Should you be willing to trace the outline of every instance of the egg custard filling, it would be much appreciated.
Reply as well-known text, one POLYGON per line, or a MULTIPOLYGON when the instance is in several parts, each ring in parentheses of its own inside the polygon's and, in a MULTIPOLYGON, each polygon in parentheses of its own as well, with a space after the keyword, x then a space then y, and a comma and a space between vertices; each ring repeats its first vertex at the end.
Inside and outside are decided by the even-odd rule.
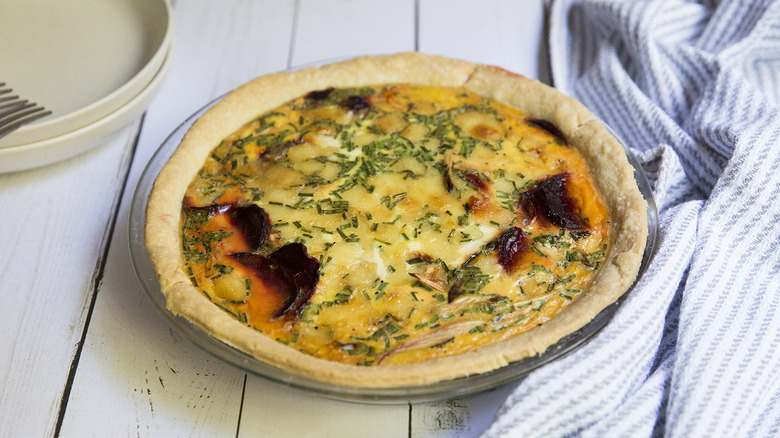
POLYGON ((157 177, 146 204, 145 242, 168 309, 251 360, 292 375, 340 386, 388 388, 425 385, 488 372, 545 351, 586 324, 625 293, 637 277, 647 237, 646 205, 622 146, 580 103, 541 83, 494 67, 416 53, 365 57, 319 67, 258 77, 228 94, 194 121, 157 177))
POLYGON ((610 217, 581 154, 569 146, 553 125, 462 88, 395 84, 353 88, 329 88, 310 92, 254 119, 223 140, 212 152, 187 191, 182 214, 182 248, 191 281, 218 307, 243 323, 281 343, 311 356, 356 365, 406 364, 458 354, 534 329, 555 317, 587 289, 609 247, 610 217))

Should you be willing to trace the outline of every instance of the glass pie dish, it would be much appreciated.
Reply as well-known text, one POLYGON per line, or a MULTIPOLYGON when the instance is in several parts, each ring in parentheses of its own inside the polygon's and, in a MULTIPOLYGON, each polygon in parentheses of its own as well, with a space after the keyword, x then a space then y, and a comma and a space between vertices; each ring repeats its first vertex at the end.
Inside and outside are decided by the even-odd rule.
MULTIPOLYGON (((135 271, 146 293, 160 312, 175 329, 183 334, 197 345, 218 358, 267 379, 329 398, 367 403, 383 404, 425 402, 465 396, 487 390, 521 378, 536 369, 572 351, 589 340, 610 321, 633 287, 626 292, 619 300, 606 308, 581 329, 568 335, 539 355, 526 358, 489 372, 425 385, 379 388, 346 386, 325 382, 290 372, 263 362, 210 335, 188 320, 169 311, 146 250, 144 230, 147 200, 155 179, 190 127, 196 120, 222 97, 198 110, 173 131, 154 154, 141 176, 131 203, 129 231, 131 256, 135 271)), ((650 185, 639 163, 631 153, 627 151, 629 161, 634 168, 634 175, 640 190, 648 205, 648 237, 638 278, 644 273, 656 249, 658 233, 657 212, 650 185)))

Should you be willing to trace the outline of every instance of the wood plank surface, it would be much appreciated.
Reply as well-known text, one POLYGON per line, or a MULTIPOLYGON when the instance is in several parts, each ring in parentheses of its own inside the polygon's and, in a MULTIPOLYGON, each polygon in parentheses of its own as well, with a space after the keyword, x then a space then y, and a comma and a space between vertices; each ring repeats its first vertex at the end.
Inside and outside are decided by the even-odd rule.
POLYGON ((292 66, 321 61, 353 56, 386 54, 415 50, 415 2, 411 0, 299 0, 293 43, 291 61, 292 66))
POLYGON ((437 54, 463 59, 474 62, 496 65, 528 77, 549 82, 544 50, 540 53, 539 44, 543 39, 544 12, 545 4, 543 0, 421 0, 419 6, 419 50, 426 53, 437 54))
POLYGON ((54 431, 73 356, 80 341, 99 273, 108 235, 129 164, 138 124, 134 123, 93 150, 52 166, 0 176, 0 203, 4 210, 0 220, 0 242, 4 243, 0 256, 0 289, 4 304, 0 308, 0 349, 3 353, 0 368, 3 390, 0 396, 0 436, 14 437, 51 435, 54 431), (69 171, 74 165, 83 170, 77 173, 69 171))
POLYGON ((268 381, 256 376, 248 375, 246 389, 239 433, 239 438, 252 437, 270 437, 313 438, 327 437, 338 438, 359 438, 369 436, 373 438, 399 438, 408 436, 409 420, 409 405, 386 406, 382 405, 369 405, 338 401, 310 394, 268 381))

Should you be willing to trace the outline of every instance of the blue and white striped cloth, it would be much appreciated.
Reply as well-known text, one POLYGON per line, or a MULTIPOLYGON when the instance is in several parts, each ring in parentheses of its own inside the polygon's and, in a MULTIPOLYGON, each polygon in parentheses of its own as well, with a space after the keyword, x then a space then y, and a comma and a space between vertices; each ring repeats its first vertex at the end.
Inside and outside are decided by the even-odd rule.
POLYGON ((550 56, 555 87, 579 99, 616 131, 641 159, 653 186, 659 210, 660 241, 658 251, 648 270, 609 325, 585 346, 529 375, 510 395, 485 433, 485 437, 622 436, 740 436, 751 437, 780 436, 780 112, 780 1, 678 0, 620 1, 553 0, 550 16, 550 56))

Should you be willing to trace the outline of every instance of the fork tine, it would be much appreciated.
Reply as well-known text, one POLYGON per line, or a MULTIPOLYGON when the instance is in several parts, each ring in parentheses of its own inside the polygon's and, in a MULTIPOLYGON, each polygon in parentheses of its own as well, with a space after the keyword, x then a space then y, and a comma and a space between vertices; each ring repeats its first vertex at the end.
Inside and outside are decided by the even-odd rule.
POLYGON ((7 103, 0 106, 0 123, 3 123, 3 119, 7 117, 23 111, 36 105, 35 103, 24 100, 23 101, 19 101, 7 103))
POLYGON ((29 103, 16 109, 12 112, 7 114, 0 115, 0 124, 4 124, 3 125, 14 122, 24 117, 44 110, 44 107, 37 106, 33 103, 29 103))
POLYGON ((24 125, 33 121, 51 114, 51 111, 47 110, 43 107, 37 107, 27 111, 23 114, 19 115, 7 120, 0 120, 0 137, 4 136, 24 125))
MULTIPOLYGON (((18 99, 19 99, 19 96, 17 95, 11 95, 13 96, 8 96, 0 97, 0 102, 4 102, 11 101, 18 99)), ((0 91, 0 94, 3 94, 4 92, 5 91, 0 91)))
POLYGON ((52 112, 35 103, 27 100, 21 100, 18 95, 13 95, 13 90, 9 87, 7 87, 5 82, 0 82, 0 138, 24 125, 38 119, 51 114, 52 112))

